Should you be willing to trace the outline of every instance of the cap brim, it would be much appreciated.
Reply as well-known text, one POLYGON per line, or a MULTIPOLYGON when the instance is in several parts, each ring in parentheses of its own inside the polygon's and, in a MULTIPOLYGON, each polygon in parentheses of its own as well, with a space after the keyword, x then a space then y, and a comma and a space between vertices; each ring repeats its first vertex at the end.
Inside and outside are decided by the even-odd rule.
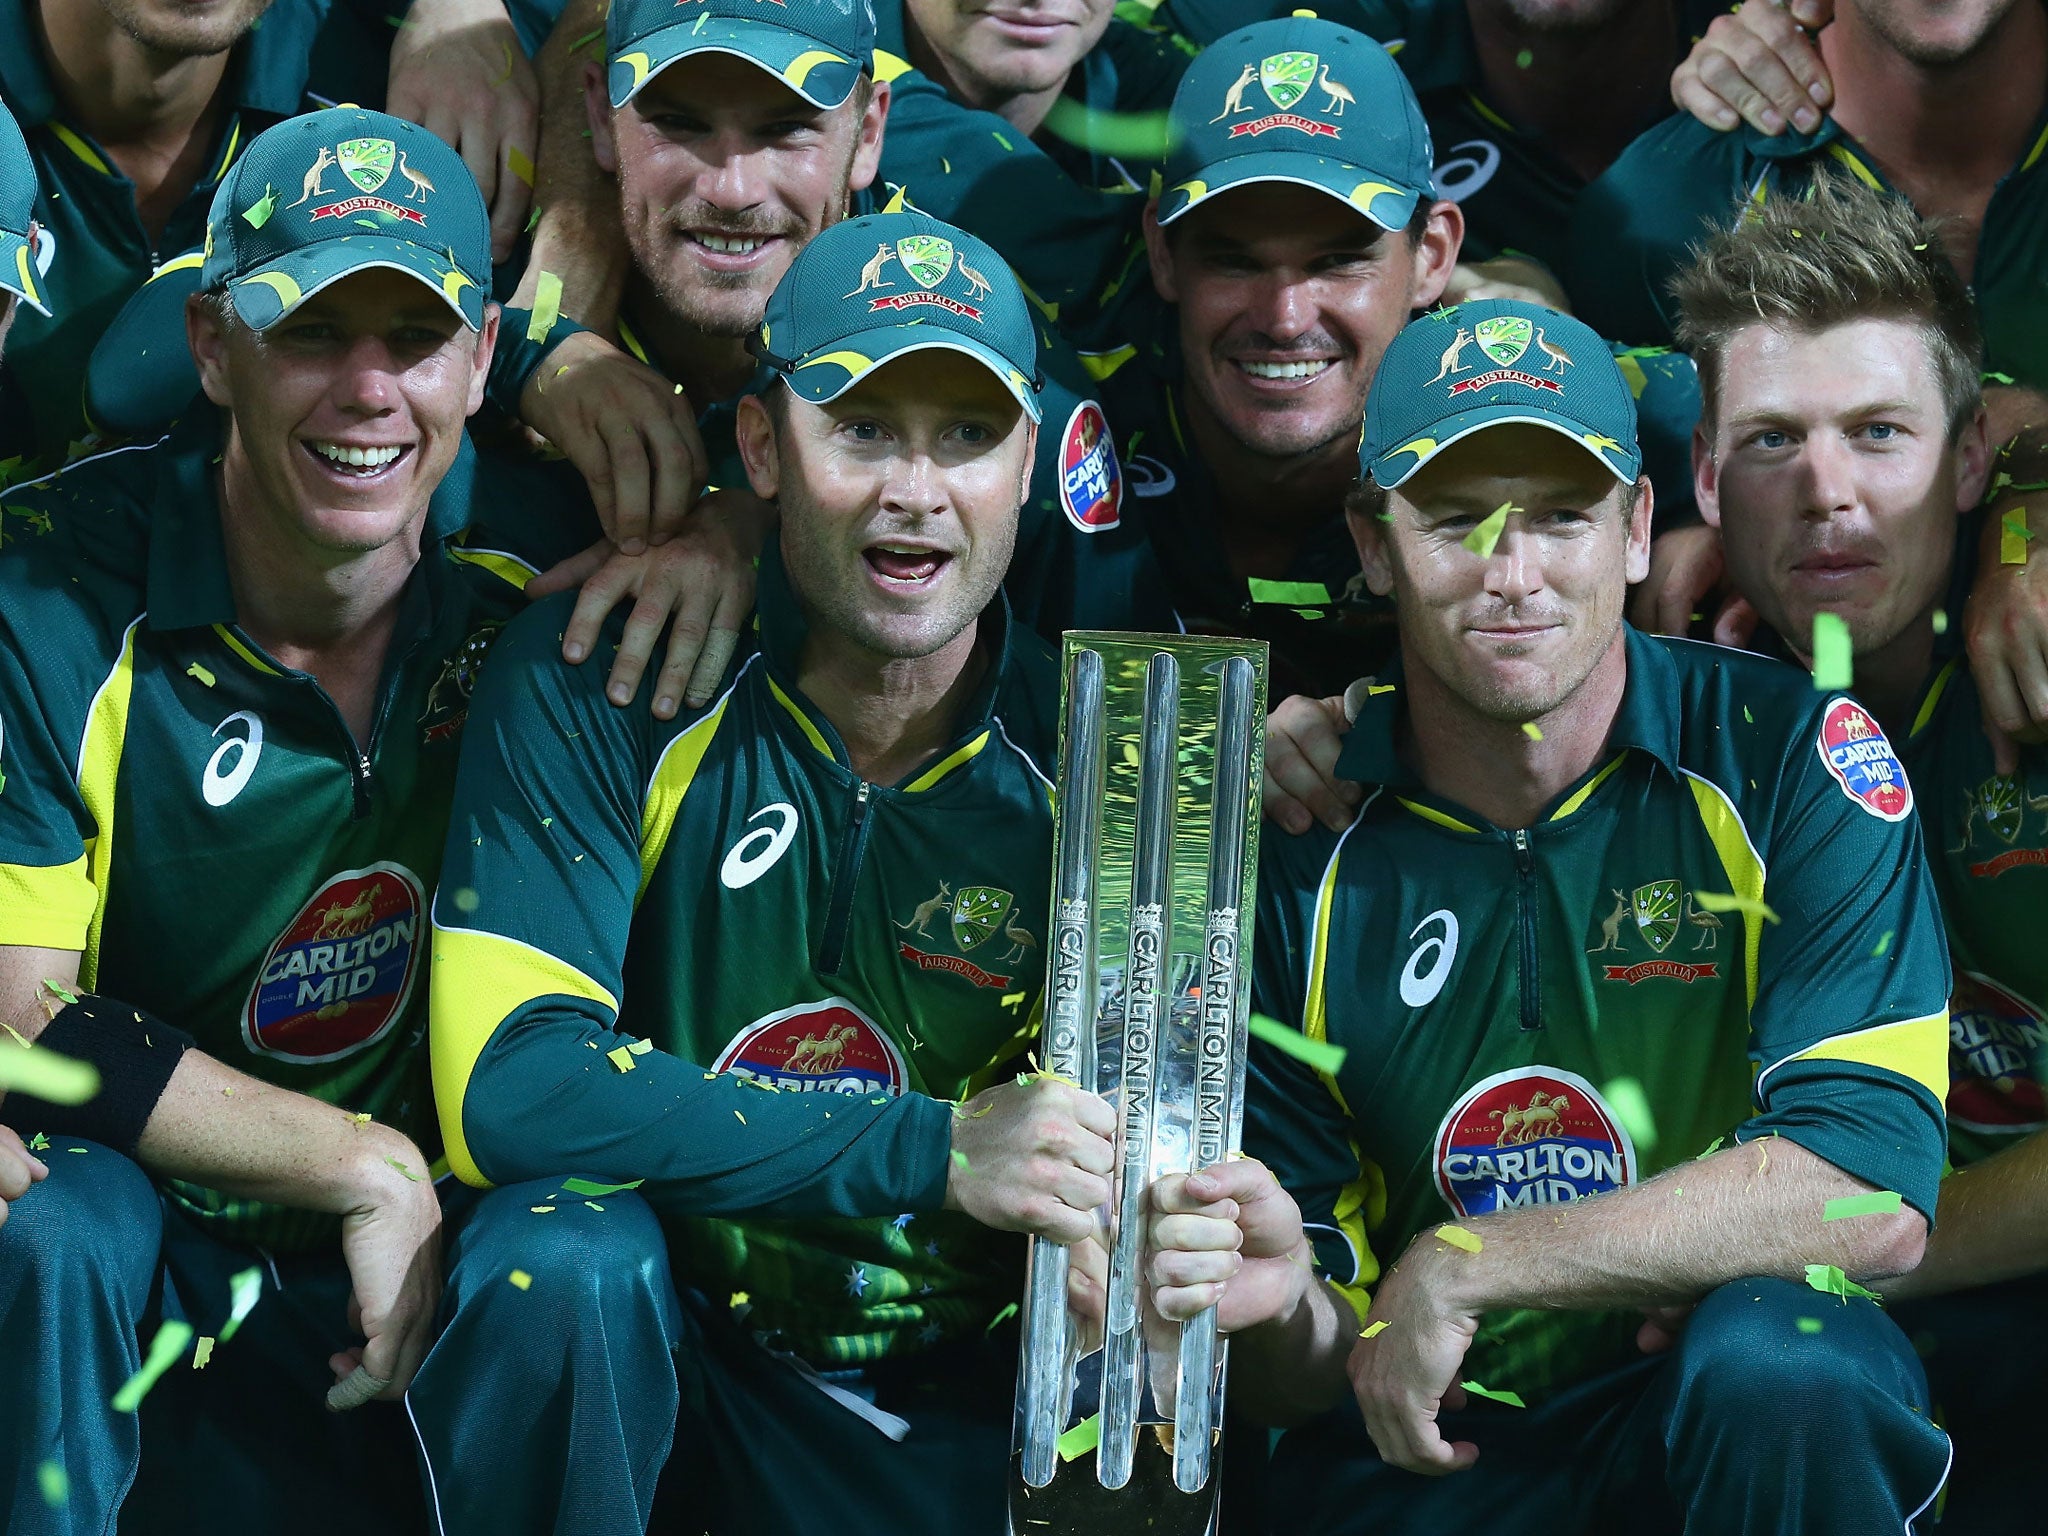
POLYGON ((168 261, 125 303, 94 346, 85 375, 85 407, 89 421, 101 433, 136 438, 160 435, 182 415, 201 387, 197 367, 190 353, 185 324, 186 300, 200 289, 203 259, 197 251, 168 261))
POLYGON ((22 301, 47 318, 52 314, 45 301, 32 243, 23 235, 10 232, 0 232, 0 289, 18 295, 22 301))
POLYGON ((1641 473, 1641 452, 1632 445, 1618 443, 1577 423, 1497 405, 1475 407, 1434 424, 1431 434, 1381 451, 1366 461, 1364 467, 1378 487, 1394 490, 1448 448, 1486 428, 1512 424, 1536 425, 1557 433, 1585 450, 1600 466, 1625 484, 1633 484, 1641 473))
POLYGON ((1422 195, 1418 189, 1403 188, 1381 178, 1367 168, 1337 159, 1300 152, 1267 151, 1228 158, 1205 167, 1202 176, 1173 185, 1162 194, 1156 221, 1167 225, 1199 204, 1223 192, 1254 183, 1280 183, 1297 185, 1329 195, 1389 231, 1406 228, 1422 195))
POLYGON ((814 40, 769 24, 704 16, 698 21, 664 28, 640 40, 632 49, 611 60, 608 71, 609 98, 614 109, 626 106, 651 79, 681 59, 700 53, 723 53, 754 64, 817 107, 829 110, 847 101, 861 73, 863 62, 826 48, 814 40))
POLYGON ((361 234, 329 240, 285 253, 249 275, 230 279, 228 286, 238 318, 256 330, 265 330, 283 319, 308 299, 346 277, 365 270, 385 268, 411 275, 436 294, 470 329, 480 329, 487 295, 474 279, 449 262, 446 256, 405 240, 378 234, 361 234))
POLYGON ((1041 420, 1039 399, 1031 381, 993 349, 964 335, 934 326, 906 325, 876 328, 844 338, 829 348, 795 362, 781 374, 792 390, 802 398, 819 405, 838 398, 876 368, 918 351, 947 350, 971 357, 986 366, 1010 392, 1033 422, 1041 420))

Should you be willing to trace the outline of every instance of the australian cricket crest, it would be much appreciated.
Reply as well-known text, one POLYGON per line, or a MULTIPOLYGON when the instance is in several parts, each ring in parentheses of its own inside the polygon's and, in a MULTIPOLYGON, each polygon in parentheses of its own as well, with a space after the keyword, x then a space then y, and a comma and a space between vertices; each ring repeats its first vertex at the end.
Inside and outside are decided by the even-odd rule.
POLYGON ((1010 892, 991 887, 974 886, 961 888, 954 900, 951 916, 951 927, 957 946, 963 950, 972 950, 988 940, 995 932, 1012 905, 1013 898, 1010 892))
POLYGON ((1601 979, 1634 985, 1649 980, 1672 980, 1688 983, 1719 978, 1718 960, 1693 958, 1717 952, 1723 924, 1719 915, 1697 908, 1694 897, 1676 877, 1644 882, 1630 890, 1611 888, 1612 908, 1598 919, 1600 942, 1587 946, 1588 955, 1613 954, 1618 962, 1604 965, 1601 979), (1664 957, 1683 927, 1692 927, 1696 935, 1683 960, 1664 957), (1651 958, 1629 961, 1631 928, 1634 936, 1649 948, 1651 958))
POLYGON ((1319 56, 1310 52, 1289 51, 1265 57, 1259 65, 1259 81, 1267 96, 1283 111, 1289 111, 1298 104, 1309 91, 1315 79, 1319 56))
POLYGON ((361 138, 342 141, 336 145, 335 156, 339 167, 348 180, 364 193, 375 193, 381 188, 393 170, 396 152, 394 141, 378 138, 361 138))
POLYGON ((896 243, 898 258, 903 268, 923 289, 935 289, 952 269, 956 252, 951 241, 938 236, 920 234, 902 237, 896 243))
POLYGON ((899 941, 898 958, 926 972, 935 971, 953 975, 981 988, 1008 989, 1013 975, 993 972, 967 959, 965 953, 986 943, 999 932, 1007 945, 992 962, 1007 966, 1019 963, 1038 950, 1038 940, 1020 916, 1012 913, 1014 898, 1010 892, 994 887, 970 886, 954 891, 949 882, 941 880, 935 893, 917 904, 909 919, 894 923, 904 936, 899 941), (959 954, 921 948, 911 939, 932 940, 949 938, 959 954), (935 933, 931 925, 943 913, 948 915, 948 924, 935 933))
POLYGON ((446 660, 430 689, 419 719, 423 743, 432 744, 450 739, 459 733, 466 720, 469 702, 478 678, 482 662, 503 626, 502 621, 492 621, 482 625, 446 660))
POLYGON ((1483 351, 1501 367, 1511 367, 1521 359, 1533 340, 1534 330, 1531 320, 1521 316, 1499 315, 1480 320, 1472 326, 1473 337, 1483 351))
POLYGON ((1632 894, 1631 906, 1637 928, 1654 952, 1662 954, 1678 931, 1681 888, 1677 879, 1657 880, 1637 887, 1632 894))

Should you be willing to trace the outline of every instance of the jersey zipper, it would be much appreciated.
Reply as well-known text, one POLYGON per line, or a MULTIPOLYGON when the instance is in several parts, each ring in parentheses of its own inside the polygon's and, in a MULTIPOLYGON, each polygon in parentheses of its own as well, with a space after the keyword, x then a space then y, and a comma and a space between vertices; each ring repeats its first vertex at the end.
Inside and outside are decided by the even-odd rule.
POLYGON ((830 904, 820 954, 819 969, 822 974, 836 974, 842 961, 854 890, 857 883, 867 835, 867 812, 872 785, 865 779, 858 781, 835 867, 830 904))
POLYGON ((1520 1027, 1525 1031, 1541 1028, 1539 955, 1535 903, 1535 872, 1527 829, 1517 829, 1513 834, 1517 875, 1517 897, 1519 944, 1520 1027))

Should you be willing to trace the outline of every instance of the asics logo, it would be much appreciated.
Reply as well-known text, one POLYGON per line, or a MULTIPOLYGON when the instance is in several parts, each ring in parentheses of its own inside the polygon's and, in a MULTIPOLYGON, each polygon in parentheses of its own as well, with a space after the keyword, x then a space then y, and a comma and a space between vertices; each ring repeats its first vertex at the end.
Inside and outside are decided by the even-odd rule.
POLYGON ((1425 917, 1409 934, 1412 940, 1434 925, 1440 925, 1442 932, 1434 932, 1412 952, 1400 978, 1399 991, 1403 1002, 1411 1008, 1419 1008, 1433 1001, 1442 990, 1456 955, 1459 937, 1459 925, 1455 914, 1447 909, 1439 909, 1425 917))
POLYGON ((262 751, 264 735, 263 719, 251 711, 237 711, 220 722, 211 734, 217 736, 238 723, 245 727, 246 734, 231 735, 214 750, 205 767, 202 779, 202 792, 207 804, 216 808, 225 807, 238 796, 253 775, 262 751))
POLYGON ((720 869, 721 883, 729 889, 741 889, 757 880, 779 861, 793 840, 799 819, 796 809, 788 803, 772 803, 748 816, 749 823, 773 816, 775 825, 757 827, 737 841, 727 852, 720 869))

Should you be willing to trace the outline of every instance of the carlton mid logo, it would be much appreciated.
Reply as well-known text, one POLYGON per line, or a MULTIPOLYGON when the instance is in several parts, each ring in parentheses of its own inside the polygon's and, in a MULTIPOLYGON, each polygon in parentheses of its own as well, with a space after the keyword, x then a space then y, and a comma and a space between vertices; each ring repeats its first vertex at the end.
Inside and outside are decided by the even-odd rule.
POLYGON ((1817 739, 1817 748, 1828 771, 1848 797, 1871 814, 1890 823, 1904 820, 1913 810, 1913 796, 1905 771, 1884 733, 1867 711, 1851 699, 1837 697, 1826 706, 1817 739))
POLYGON ((1568 1202, 1629 1184, 1635 1180, 1635 1156, 1629 1136, 1590 1083, 1575 1074, 1541 1065, 1495 1074, 1469 1090, 1446 1117, 1436 1136, 1434 1158, 1438 1188, 1449 1207, 1460 1216, 1474 1216, 1511 1208, 1568 1202))
POLYGON ((771 1014, 742 1030, 717 1058, 713 1069, 754 1079, 779 1090, 900 1095, 906 1087, 907 1069, 898 1048, 879 1027, 845 999, 832 998, 771 1014))
POLYGON ((381 1039, 402 1015, 416 979, 423 948, 418 942, 423 899, 420 880, 400 865, 383 863, 335 875, 304 905, 270 949, 244 1009, 244 1042, 256 1053, 305 1065, 343 1058, 381 1039))
POLYGON ((2048 1121, 2048 1104, 2042 1088, 2043 1068, 2048 1065, 2048 1026, 2037 1006, 1984 976, 1958 970, 1950 1003, 1951 1081, 1946 1105, 1951 1122, 1971 1130, 1999 1133, 2026 1133, 2048 1121))
POLYGON ((1083 532, 1099 532, 1118 527, 1123 481, 1108 424, 1100 406, 1092 400, 1080 402, 1068 419, 1061 442, 1061 501, 1070 522, 1083 532))

